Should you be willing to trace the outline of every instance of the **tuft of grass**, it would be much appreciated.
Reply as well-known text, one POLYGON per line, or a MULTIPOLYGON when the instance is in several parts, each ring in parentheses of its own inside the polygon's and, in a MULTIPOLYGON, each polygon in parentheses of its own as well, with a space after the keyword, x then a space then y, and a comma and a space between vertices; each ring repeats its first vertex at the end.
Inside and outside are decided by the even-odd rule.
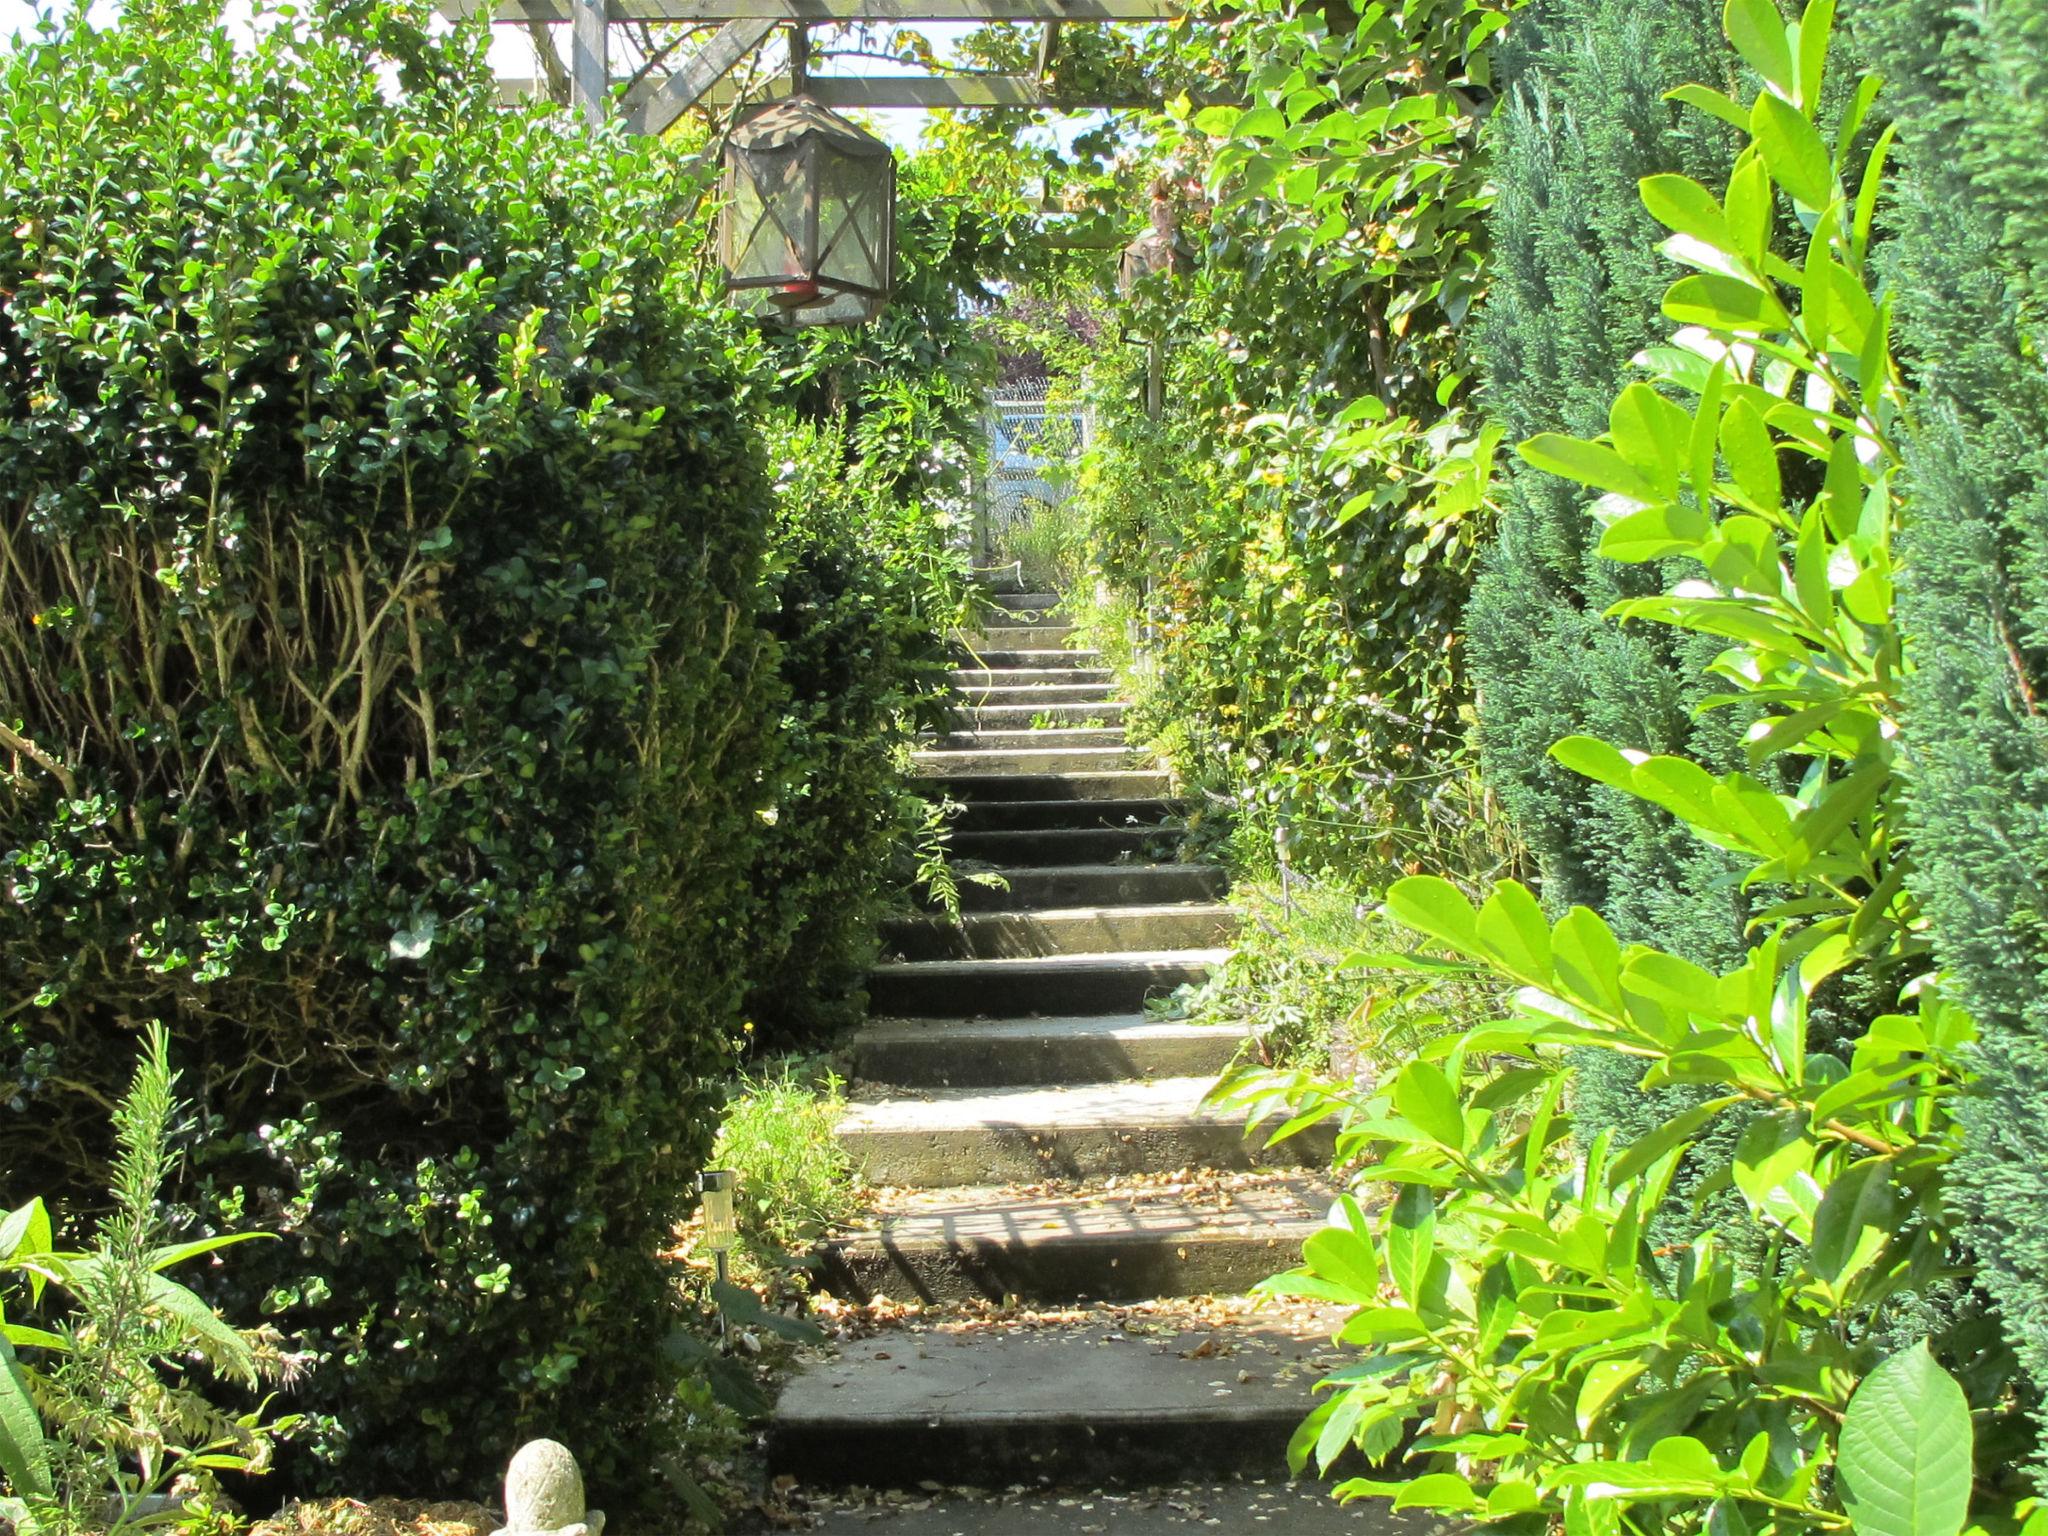
POLYGON ((1491 1017, 1491 1001, 1483 989, 1438 986, 1425 999, 1401 977, 1344 966, 1347 957, 1409 946, 1406 932, 1379 914, 1377 899, 1337 878, 1314 879, 1295 874, 1284 885, 1277 880, 1243 883, 1234 888, 1231 901, 1245 914, 1231 956, 1213 980, 1187 1000, 1188 1015, 1197 1021, 1246 1021, 1262 1032, 1264 1057, 1270 1064, 1376 1077, 1389 1075, 1436 1038, 1468 1030, 1491 1017))
POLYGON ((738 1171, 740 1178, 735 1210, 740 1239, 735 1258, 737 1276, 761 1281, 793 1275, 820 1238, 860 1210, 862 1186, 851 1159, 834 1134, 844 1111, 843 1081, 823 1063, 792 1056, 741 1077, 717 1137, 714 1165, 738 1171))

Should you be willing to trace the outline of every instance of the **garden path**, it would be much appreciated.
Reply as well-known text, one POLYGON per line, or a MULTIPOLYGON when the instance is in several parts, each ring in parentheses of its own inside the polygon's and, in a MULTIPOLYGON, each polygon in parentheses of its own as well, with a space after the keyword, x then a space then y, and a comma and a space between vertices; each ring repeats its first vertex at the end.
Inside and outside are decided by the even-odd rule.
MULTIPOLYGON (((892 922, 886 962, 870 977, 873 1017, 856 1039, 853 1102, 839 1134, 880 1194, 872 1223, 829 1244, 823 1286, 839 1297, 878 1306, 785 1389, 770 1428, 770 1469, 812 1487, 1012 1489, 1006 1513, 940 1501, 930 1529, 1095 1529, 1113 1511, 1120 1530, 1175 1524, 1189 1499, 1013 1502, 1024 1491, 1284 1475, 1284 1452, 1327 1357, 1328 1316, 1228 1299, 1293 1262, 1330 1201, 1321 1180, 1243 1137, 1240 1123, 1203 1105, 1205 1091, 1246 1041, 1243 1030, 1165 1018, 1146 1005, 1210 974, 1236 926, 1219 867, 1182 858, 1170 775, 1126 743, 1123 700, 1099 654, 1075 649, 1053 595, 1010 585, 954 677, 960 705, 953 729, 918 754, 918 769, 966 806, 952 838, 955 855, 1000 870, 1003 887, 963 884, 960 922, 935 915, 892 922)), ((1211 1493, 1193 1524, 1322 1530, 1388 1516, 1254 1491, 1211 1493)))

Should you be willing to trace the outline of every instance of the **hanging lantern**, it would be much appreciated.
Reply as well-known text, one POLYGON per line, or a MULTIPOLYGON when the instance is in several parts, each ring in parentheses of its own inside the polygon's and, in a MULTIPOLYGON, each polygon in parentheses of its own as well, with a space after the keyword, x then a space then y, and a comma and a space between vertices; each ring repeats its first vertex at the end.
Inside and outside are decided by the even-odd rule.
POLYGON ((792 326, 859 323, 875 318, 886 303, 893 280, 894 155, 889 146, 800 91, 755 113, 735 129, 724 148, 725 200, 720 237, 728 291, 746 312, 792 326))

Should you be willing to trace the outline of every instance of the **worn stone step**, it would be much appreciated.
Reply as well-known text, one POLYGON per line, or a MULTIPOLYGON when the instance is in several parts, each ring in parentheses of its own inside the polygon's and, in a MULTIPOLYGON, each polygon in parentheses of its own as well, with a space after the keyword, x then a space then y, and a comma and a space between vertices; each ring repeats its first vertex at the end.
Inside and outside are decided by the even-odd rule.
POLYGON ((1170 856, 1182 835, 1180 828, 1143 826, 985 831, 954 831, 948 847, 953 856, 1008 867, 1114 862, 1120 859, 1148 861, 1170 856))
MULTIPOLYGON (((1107 689, 1113 681, 1112 673, 1106 668, 1076 665, 1038 664, 1027 666, 960 666, 951 671, 951 681, 956 691, 972 701, 984 691, 1022 689, 1042 690, 1068 686, 1107 689)), ((1036 654, 1012 652, 1011 656, 1036 654)))
POLYGON ((1386 1499, 1357 1499, 1340 1504, 1323 1484, 1309 1480, 1286 1483, 1278 1472, 1233 1482, 1184 1481, 1168 1486, 1093 1487, 1082 1482, 1069 1493, 1046 1485, 979 1492, 956 1488, 935 1496, 922 1489, 915 1498, 887 1501, 850 1500, 828 1507, 810 1528, 814 1536, 1015 1536, 1267 1536, 1443 1536, 1446 1524, 1424 1510, 1394 1511, 1386 1499))
POLYGON ((1181 812, 1181 803, 1157 797, 1097 800, 1061 800, 1041 799, 968 801, 952 825, 956 831, 977 831, 1091 827, 1158 827, 1181 812))
POLYGON ((1283 1476, 1287 1442, 1314 1401, 1307 1385, 1338 1359, 1327 1346, 1342 1314, 1310 1319, 1254 1320, 1214 1327, 1192 1317, 1181 1331, 1134 1335, 1112 1324, 962 1332, 887 1332, 843 1345, 836 1359, 803 1369, 785 1388, 767 1430, 768 1474, 796 1476, 808 1483, 913 1486, 925 1480, 996 1487, 1011 1483, 1138 1484, 1181 1477, 1283 1476))
POLYGON ((990 593, 998 607, 1008 610, 1022 612, 1051 610, 1058 605, 1059 595, 1051 592, 998 592, 990 593))
POLYGON ((1166 1186, 1082 1187, 1073 1194, 1022 1194, 996 1187, 891 1192, 881 1209, 858 1228, 836 1236, 819 1249, 819 1283, 840 1298, 867 1303, 876 1297, 931 1302, 1014 1298, 1038 1304, 1240 1293, 1299 1262, 1302 1242, 1320 1228, 1334 1197, 1328 1186, 1310 1175, 1212 1175, 1166 1186))
POLYGON ((963 881, 960 887, 961 906, 968 911, 1011 911, 1047 907, 1102 906, 1208 900, 1222 896, 1228 889, 1227 872, 1214 864, 1162 863, 1158 864, 1082 865, 1033 868, 1015 867, 997 870, 1006 885, 993 887, 963 881))
POLYGON ((957 643, 979 656, 992 651, 1063 649, 1069 646, 1075 631, 1073 626, 1048 619, 1042 623, 988 624, 978 631, 958 633, 954 638, 957 643))
POLYGON ((1005 565, 975 568, 972 573, 973 581, 987 594, 994 595, 999 604, 1006 595, 1037 594, 1034 588, 1025 584, 1021 562, 1012 562, 1005 565))
POLYGON ((1332 1140, 1324 1130, 1304 1133, 1269 1149, 1259 1134, 1247 1135, 1241 1115, 1217 1110, 1202 1103, 1213 1075, 1075 1085, 921 1090, 875 1101, 850 1103, 836 1136, 870 1184, 930 1188, 957 1184, 964 1173, 980 1181, 1018 1183, 1047 1178, 1085 1179, 1185 1169, 1317 1166, 1327 1161, 1332 1140))
POLYGON ((1103 669, 1104 665, 1100 651, 1050 646, 1037 646, 1025 648, 976 648, 966 660, 975 668, 994 671, 1013 671, 1050 670, 1084 672, 1103 669))
POLYGON ((947 771, 935 775, 940 785, 951 797, 965 801, 988 800, 1018 801, 1029 800, 1071 801, 1164 798, 1172 792, 1171 773, 1162 769, 1127 769, 1113 772, 1071 771, 1021 774, 962 771, 946 764, 947 771))
POLYGON ((955 717, 964 729, 1029 729, 1042 723, 1056 727, 1119 726, 1123 720, 1128 707, 1122 700, 1106 699, 1096 701, 978 706, 964 706, 956 710, 955 717))
POLYGON ((1149 1020, 1141 1013, 1016 1020, 942 1019, 873 1019, 851 1041, 855 1074, 860 1081, 907 1087, 991 1087, 1110 1082, 1132 1078, 1217 1075, 1235 1059, 1248 1036, 1240 1027, 1149 1020))
POLYGON ((929 1018, 978 1016, 1019 1018, 1031 1015, 1104 1014, 1141 1010, 1148 998, 1169 996, 1178 986, 1203 981, 1228 955, 1227 949, 1204 948, 1000 959, 911 961, 880 964, 868 974, 868 989, 872 1011, 881 1016, 929 1018))
POLYGON ((891 918, 883 927, 884 952, 907 960, 991 958, 1206 947, 1227 943, 1237 927, 1237 913, 1220 903, 1087 907, 999 913, 966 913, 958 924, 939 917, 891 918))
POLYGON ((1143 751, 1124 745, 1069 747, 1021 747, 972 750, 922 749, 912 752, 912 764, 922 773, 1015 775, 1111 772, 1141 768, 1148 759, 1143 751))
POLYGON ((1061 684, 1040 682, 1021 686, 992 686, 955 689, 956 708, 968 709, 1025 707, 1035 709, 1067 704, 1099 706, 1122 703, 1114 687, 1109 683, 1061 684))
POLYGON ((953 731, 931 739, 927 744, 930 749, 949 751, 974 751, 1092 747, 1124 748, 1128 745, 1122 729, 1095 727, 1064 727, 1032 728, 1020 729, 979 729, 971 731, 953 731))

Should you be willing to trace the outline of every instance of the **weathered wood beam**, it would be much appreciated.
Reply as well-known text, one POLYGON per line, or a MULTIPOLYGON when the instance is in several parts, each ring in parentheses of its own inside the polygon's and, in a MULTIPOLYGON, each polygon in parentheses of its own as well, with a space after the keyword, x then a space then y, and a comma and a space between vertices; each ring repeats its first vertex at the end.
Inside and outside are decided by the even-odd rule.
MULTIPOLYGON (((1042 80, 1023 76, 946 76, 926 75, 842 77, 812 75, 807 82, 808 92, 828 108, 841 109, 915 108, 933 110, 1015 107, 1076 110, 1157 105, 1155 100, 1131 94, 1111 98, 1108 92, 1097 92, 1082 96, 1063 96, 1042 80)), ((721 108, 732 104, 738 89, 731 81, 723 81, 704 96, 705 104, 721 108)), ((754 97, 772 101, 790 93, 786 76, 756 87, 754 97)))
POLYGON ((682 113, 708 95, 735 65, 761 45, 779 24, 766 18, 728 21, 680 69, 663 79, 633 111, 630 127, 634 132, 654 136, 662 134, 682 113))
POLYGON ((608 42, 609 20, 605 0, 571 0, 573 17, 570 76, 572 107, 593 127, 601 123, 605 114, 609 74, 608 42))
MULTIPOLYGON (((608 0, 612 20, 700 22, 757 19, 819 22, 1003 21, 1048 22, 1152 21, 1171 18, 1183 10, 1183 0, 608 0)), ((503 23, 569 21, 574 0, 440 0, 439 10, 453 20, 487 13, 503 23)))
MULTIPOLYGON (((1020 76, 971 76, 823 77, 812 75, 808 81, 810 92, 826 105, 838 109, 918 108, 928 110, 1016 107, 1074 110, 1150 107, 1157 102, 1133 97, 1110 98, 1105 91, 1083 96, 1060 95, 1042 81, 1020 76)), ((739 90, 731 80, 720 79, 661 122, 664 129, 685 106, 699 104, 722 109, 732 105, 739 90)), ((547 96, 545 82, 528 79, 502 79, 498 82, 501 98, 510 103, 547 96)), ((626 111, 645 110, 664 83, 647 80, 625 94, 626 111)), ((763 102, 780 99, 790 93, 787 76, 756 85, 750 97, 763 102)))

